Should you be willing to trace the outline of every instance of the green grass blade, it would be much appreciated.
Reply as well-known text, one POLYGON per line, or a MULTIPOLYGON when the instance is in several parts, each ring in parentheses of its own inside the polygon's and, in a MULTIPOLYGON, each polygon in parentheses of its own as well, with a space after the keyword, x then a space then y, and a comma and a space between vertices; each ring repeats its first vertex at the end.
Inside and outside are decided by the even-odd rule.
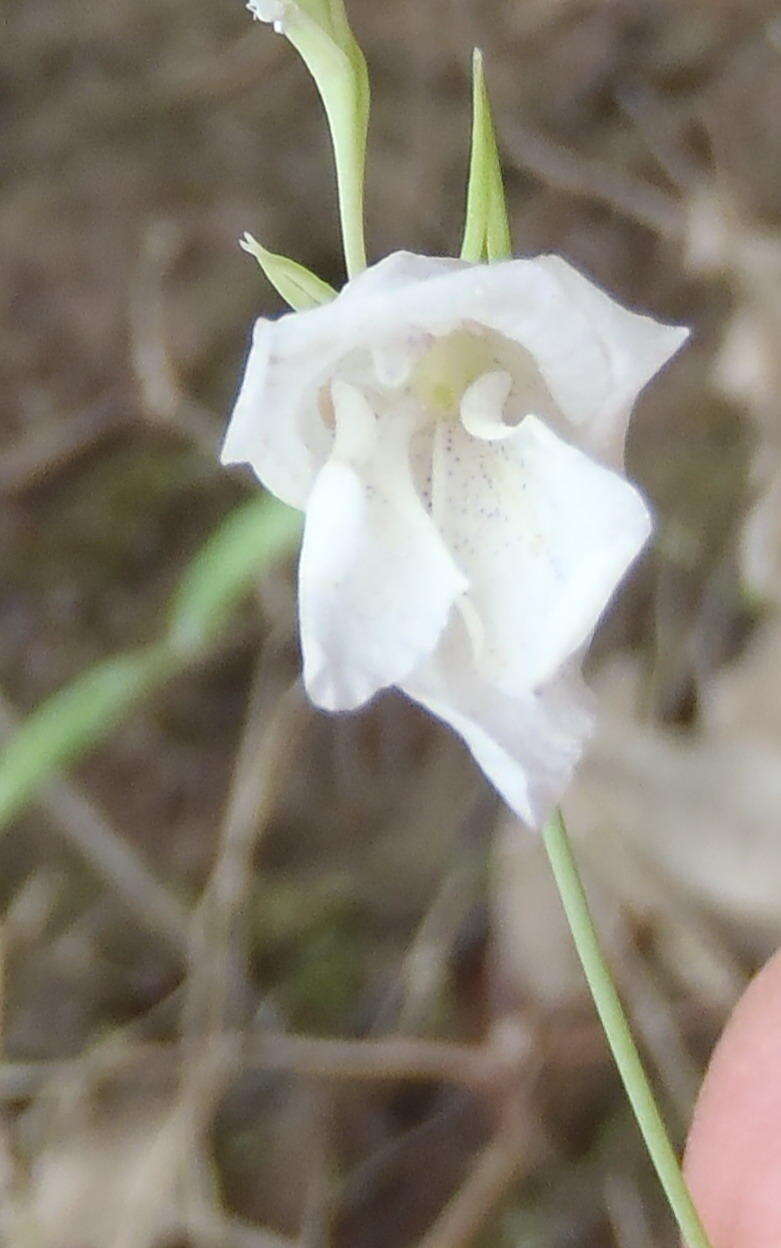
POLYGON ((271 563, 295 550, 303 523, 300 514, 263 495, 239 507, 224 520, 187 567, 171 604, 168 633, 156 644, 102 661, 51 696, 21 724, 0 753, 0 830, 28 804, 38 788, 59 770, 67 767, 108 736, 139 703, 194 658, 213 640, 242 596, 271 563))
POLYGON ((238 601, 271 563, 293 551, 298 543, 302 526, 302 515, 267 495, 252 499, 232 512, 212 535, 187 568, 171 605, 169 632, 169 644, 179 653, 199 650, 215 636, 238 601))
POLYGON ((156 686, 176 669, 176 662, 163 644, 113 657, 98 664, 57 692, 23 722, 0 755, 0 827, 4 826, 25 805, 39 785, 58 769, 74 761, 110 732, 149 689, 156 686))

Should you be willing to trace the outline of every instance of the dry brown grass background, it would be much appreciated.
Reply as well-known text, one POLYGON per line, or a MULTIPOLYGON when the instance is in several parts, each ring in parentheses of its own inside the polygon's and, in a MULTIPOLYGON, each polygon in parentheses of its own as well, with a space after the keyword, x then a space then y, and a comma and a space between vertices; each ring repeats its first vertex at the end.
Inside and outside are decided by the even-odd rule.
MULTIPOLYGON (((510 822, 454 739, 393 694, 357 716, 330 718, 308 708, 299 695, 293 570, 287 563, 268 574, 214 646, 39 797, 0 842, 3 1010, 0 1073, 0 1236, 14 1248, 404 1248, 565 1248, 663 1248, 676 1242, 593 1017, 537 842, 510 822)), ((605 713, 567 807, 610 954, 677 1140, 681 1141, 708 1048, 748 975, 778 943, 781 930, 781 128, 781 14, 775 4, 732 0, 352 0, 351 12, 375 86, 368 188, 369 247, 453 253, 461 239, 472 44, 485 49, 517 252, 559 251, 634 308, 693 326, 692 342, 639 404, 629 462, 659 516, 656 539, 603 627, 590 664, 605 713)), ((1 199, 3 415, 0 472, 0 686, 3 731, 97 658, 154 639, 179 571, 224 514, 255 488, 244 472, 221 470, 215 459, 254 317, 280 306, 235 240, 246 229, 337 283, 342 281, 329 153, 319 102, 292 50, 230 0, 6 0, 2 64, 5 176, 1 199)))

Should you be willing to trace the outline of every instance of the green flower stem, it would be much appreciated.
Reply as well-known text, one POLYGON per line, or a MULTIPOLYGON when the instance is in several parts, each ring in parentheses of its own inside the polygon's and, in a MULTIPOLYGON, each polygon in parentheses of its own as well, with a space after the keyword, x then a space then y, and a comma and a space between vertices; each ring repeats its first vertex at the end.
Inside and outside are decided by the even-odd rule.
POLYGON ((305 13, 296 11, 286 28, 287 37, 301 56, 315 81, 326 111, 335 161, 340 222, 348 278, 366 269, 366 254, 364 236, 364 189, 366 140, 369 114, 369 83, 365 60, 353 40, 348 51, 341 47, 305 13))
MULTIPOLYGON (((366 268, 364 233, 364 182, 366 147, 370 105, 370 87, 366 62, 350 28, 343 0, 292 0, 282 6, 281 17, 274 27, 285 35, 301 56, 317 87, 326 112, 335 160, 340 219, 348 278, 352 277, 366 268)), ((260 20, 271 21, 268 6, 259 5, 260 20)))
POLYGON ((364 201, 366 150, 371 96, 369 76, 364 55, 352 32, 343 0, 330 0, 331 23, 337 40, 349 61, 352 72, 351 91, 351 124, 346 127, 335 125, 335 118, 330 122, 336 163, 340 220, 348 278, 352 277, 364 270, 367 264, 364 231, 364 201))
POLYGON ((364 235, 364 155, 361 150, 357 154, 352 150, 344 152, 348 145, 336 135, 333 140, 337 164, 337 181, 340 221, 346 268, 350 279, 367 268, 366 249, 364 235))
POLYGON ((686 1244, 690 1248, 712 1248, 687 1187, 633 1039, 628 1022, 602 951, 562 816, 558 811, 550 820, 543 831, 543 838, 576 949, 588 982, 599 1017, 649 1154, 686 1244))

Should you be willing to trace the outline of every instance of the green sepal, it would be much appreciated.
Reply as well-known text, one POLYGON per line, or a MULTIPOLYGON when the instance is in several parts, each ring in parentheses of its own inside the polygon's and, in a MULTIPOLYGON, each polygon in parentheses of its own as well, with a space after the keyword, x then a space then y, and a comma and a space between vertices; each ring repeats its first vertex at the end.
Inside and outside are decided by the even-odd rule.
POLYGON ((247 232, 238 244, 256 259, 266 277, 290 307, 297 311, 310 310, 332 300, 337 292, 331 286, 298 262, 267 250, 247 232))
POLYGON ((511 257, 512 249, 501 170, 483 66, 483 59, 480 50, 476 48, 473 54, 473 103, 472 138, 465 229, 461 252, 462 259, 473 262, 501 260, 511 257))

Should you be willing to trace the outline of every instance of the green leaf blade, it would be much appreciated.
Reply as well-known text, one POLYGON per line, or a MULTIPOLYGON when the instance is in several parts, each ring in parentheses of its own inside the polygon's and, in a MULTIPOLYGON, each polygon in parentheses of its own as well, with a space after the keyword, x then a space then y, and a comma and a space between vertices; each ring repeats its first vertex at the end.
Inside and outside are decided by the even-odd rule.
POLYGON ((141 650, 115 656, 98 664, 51 696, 23 722, 0 753, 0 828, 16 815, 43 782, 59 769, 74 761, 108 735, 147 691, 175 672, 178 664, 165 645, 158 644, 141 650))
POLYGON ((0 830, 23 811, 41 786, 101 742, 146 698, 199 655, 214 638, 241 597, 274 561, 294 551, 299 540, 302 523, 300 514, 265 495, 237 508, 214 532, 186 569, 171 605, 169 632, 156 644, 103 660, 53 694, 26 718, 0 751, 0 830))
POLYGON ((298 544, 302 526, 301 514, 268 496, 253 499, 234 510, 222 523, 191 562, 184 574, 171 606, 169 632, 170 644, 177 653, 184 654, 199 650, 214 637, 235 605, 272 563, 292 553, 298 544))

